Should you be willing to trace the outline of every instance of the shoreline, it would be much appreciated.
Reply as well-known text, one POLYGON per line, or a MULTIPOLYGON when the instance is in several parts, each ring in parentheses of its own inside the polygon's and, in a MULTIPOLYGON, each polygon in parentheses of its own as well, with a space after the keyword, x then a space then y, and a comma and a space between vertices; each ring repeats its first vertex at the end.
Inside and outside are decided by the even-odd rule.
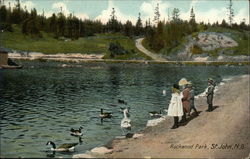
POLYGON ((71 63, 129 63, 148 64, 160 64, 179 65, 191 65, 196 66, 203 65, 208 66, 210 65, 212 66, 219 65, 217 66, 222 65, 231 66, 236 65, 240 66, 245 65, 250 65, 250 61, 166 61, 146 60, 126 60, 110 59, 90 58, 80 58, 70 57, 64 58, 66 57, 61 58, 57 57, 38 58, 22 57, 14 57, 10 56, 9 58, 13 59, 14 60, 22 60, 33 61, 37 60, 45 62, 50 61, 60 62, 71 63))
POLYGON ((134 59, 129 60, 115 59, 103 59, 104 55, 100 54, 91 54, 71 53, 64 53, 50 54, 38 53, 40 52, 20 53, 17 52, 13 53, 8 53, 9 58, 16 60, 39 60, 44 62, 49 61, 63 62, 72 63, 96 63, 100 62, 109 63, 132 63, 153 64, 161 64, 188 65, 250 65, 250 63, 249 59, 240 61, 241 60, 226 61, 214 60, 210 61, 198 60, 186 60, 188 61, 169 60, 161 58, 157 58, 154 60, 134 59))
MULTIPOLYGON (((233 144, 231 143, 225 143, 223 138, 223 142, 219 141, 220 137, 218 137, 218 143, 212 143, 211 144, 209 140, 205 140, 206 142, 199 141, 199 143, 192 143, 189 138, 181 138, 185 141, 190 141, 185 144, 179 143, 175 140, 169 136, 173 135, 175 136, 179 136, 183 135, 183 130, 179 130, 191 125, 193 121, 188 122, 186 126, 185 125, 173 130, 169 128, 172 124, 172 118, 165 116, 157 119, 152 119, 157 122, 151 126, 146 126, 142 131, 135 133, 132 138, 116 137, 108 143, 100 147, 96 147, 91 150, 79 154, 73 155, 73 158, 125 158, 123 157, 130 158, 150 158, 161 157, 159 158, 168 157, 176 157, 175 154, 178 153, 184 153, 182 154, 178 154, 177 157, 194 157, 188 151, 194 151, 196 154, 193 155, 196 157, 204 157, 204 151, 208 151, 207 148, 212 149, 213 148, 216 150, 229 150, 234 149, 235 145, 236 144, 236 155, 240 155, 243 150, 244 152, 245 158, 247 153, 246 150, 249 145, 249 141, 245 141, 245 149, 241 149, 237 147, 237 143, 233 144), (157 156, 147 155, 148 151, 141 148, 139 153, 138 148, 134 146, 137 145, 143 146, 144 145, 153 146, 149 143, 153 142, 154 152, 152 149, 152 154, 157 154, 157 156), (171 153, 171 155, 164 155, 164 152, 159 152, 158 146, 169 144, 168 149, 171 153), (172 140, 164 142, 160 141, 166 136, 172 140), (180 131, 180 133, 175 134, 175 131, 180 131), (161 135, 161 140, 159 140, 159 136, 161 135), (162 136, 165 132, 165 134, 163 138, 162 136), (198 156, 197 151, 203 152, 201 153, 198 152, 198 156), (156 139, 158 142, 154 142, 156 139)), ((221 91, 230 85, 235 83, 239 84, 243 79, 244 83, 249 81, 249 74, 246 75, 238 76, 231 77, 233 78, 224 79, 216 86, 218 87, 215 93, 215 105, 218 105, 218 99, 221 95, 221 91)), ((202 114, 211 115, 203 110, 207 107, 202 96, 203 93, 196 96, 196 107, 201 114, 196 118, 201 118, 202 114)), ((223 109, 224 105, 220 105, 210 114, 219 112, 223 113, 223 109)), ((211 156, 211 151, 210 149, 208 156, 205 155, 206 159, 208 157, 225 157, 220 155, 219 151, 215 151, 216 156, 211 156)), ((243 127, 247 130, 250 129, 248 126, 243 127)), ((246 118, 249 122, 249 111, 244 114, 248 113, 248 119, 246 118)), ((194 118, 190 120, 196 120, 195 116, 194 118)), ((249 104, 249 98, 248 100, 248 106, 249 104)), ((249 89, 247 93, 249 94, 249 89)), ((250 154, 250 150, 248 153, 250 154)), ((197 132, 194 133, 197 134, 197 132)))

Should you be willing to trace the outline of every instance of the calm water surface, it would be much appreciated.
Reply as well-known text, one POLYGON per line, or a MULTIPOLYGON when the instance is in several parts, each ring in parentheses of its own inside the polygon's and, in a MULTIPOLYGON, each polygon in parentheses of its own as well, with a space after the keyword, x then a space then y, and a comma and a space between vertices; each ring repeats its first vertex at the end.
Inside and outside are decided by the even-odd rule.
POLYGON ((196 88, 196 94, 203 92, 206 87, 206 82, 207 78, 212 77, 218 82, 225 78, 237 75, 248 74, 248 66, 233 66, 229 67, 223 66, 172 66, 160 64, 154 64, 150 65, 138 64, 76 64, 71 68, 65 68, 61 67, 63 63, 55 62, 36 62, 18 61, 25 66, 22 70, 0 70, 0 97, 1 121, 0 125, 1 129, 1 157, 48 157, 46 143, 51 140, 58 144, 73 142, 78 142, 78 138, 71 136, 69 132, 69 128, 79 128, 80 125, 84 126, 83 144, 77 146, 75 153, 56 153, 54 157, 70 157, 74 154, 82 153, 94 147, 103 145, 116 136, 121 135, 120 122, 123 117, 119 107, 125 107, 117 102, 118 99, 126 100, 131 109, 132 133, 143 129, 150 118, 148 112, 167 108, 170 99, 171 89, 171 85, 184 77, 192 81, 196 88), (102 123, 98 116, 101 108, 114 114, 113 118, 107 119, 102 123), (163 88, 167 90, 167 95, 163 97, 162 92, 163 88))

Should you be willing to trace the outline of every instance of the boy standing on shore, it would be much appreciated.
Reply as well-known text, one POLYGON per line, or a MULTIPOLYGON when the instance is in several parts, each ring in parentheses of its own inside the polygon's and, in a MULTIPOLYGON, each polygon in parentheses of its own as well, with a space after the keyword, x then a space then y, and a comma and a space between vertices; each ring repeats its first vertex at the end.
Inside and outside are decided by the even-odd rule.
POLYGON ((213 79, 209 78, 208 81, 208 86, 206 94, 207 98, 208 109, 205 111, 211 112, 213 109, 213 101, 214 87, 214 83, 213 79))

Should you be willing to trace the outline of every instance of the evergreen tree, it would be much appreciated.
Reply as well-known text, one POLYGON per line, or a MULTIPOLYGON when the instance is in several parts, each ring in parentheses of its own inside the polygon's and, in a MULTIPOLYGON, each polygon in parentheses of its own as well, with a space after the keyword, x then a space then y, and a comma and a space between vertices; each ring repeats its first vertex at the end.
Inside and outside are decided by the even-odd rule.
MULTIPOLYGON (((3 4, 0 9, 0 22, 2 22, 2 23, 7 21, 7 10, 5 6, 3 4)), ((2 2, 1 1, 1 3, 2 3, 2 2)))
POLYGON ((56 35, 58 37, 64 37, 65 35, 66 22, 66 18, 62 12, 60 12, 59 14, 58 12, 57 27, 57 31, 58 31, 56 35))
POLYGON ((51 32, 55 33, 56 36, 57 32, 57 18, 54 12, 51 17, 49 19, 49 32, 51 32))
POLYGON ((157 25, 160 19, 159 5, 159 3, 157 3, 157 5, 155 9, 155 10, 154 14, 155 12, 154 19, 156 25, 157 25))
POLYGON ((180 21, 180 17, 179 19, 180 14, 180 10, 178 8, 174 8, 172 14, 172 21, 175 23, 180 21))
POLYGON ((225 20, 226 19, 223 19, 221 25, 221 27, 227 27, 228 26, 225 20))
POLYGON ((124 34, 127 36, 132 37, 133 33, 133 26, 131 21, 127 20, 124 26, 124 34))
POLYGON ((228 15, 229 25, 232 26, 234 14, 234 11, 232 7, 233 5, 232 0, 229 0, 229 4, 227 10, 228 8, 228 15))
POLYGON ((112 32, 116 32, 120 31, 119 24, 116 17, 115 13, 115 9, 113 7, 112 9, 112 13, 111 11, 110 19, 107 24, 108 28, 109 31, 112 32))
POLYGON ((190 22, 195 23, 195 16, 194 11, 192 6, 190 14, 190 22))
POLYGON ((143 29, 141 17, 139 16, 141 16, 139 12, 139 14, 138 19, 136 23, 135 30, 135 35, 137 36, 142 34, 143 33, 143 29))
POLYGON ((190 13, 189 27, 191 27, 189 29, 190 33, 193 32, 197 31, 197 25, 195 19, 195 15, 193 7, 192 6, 190 13))

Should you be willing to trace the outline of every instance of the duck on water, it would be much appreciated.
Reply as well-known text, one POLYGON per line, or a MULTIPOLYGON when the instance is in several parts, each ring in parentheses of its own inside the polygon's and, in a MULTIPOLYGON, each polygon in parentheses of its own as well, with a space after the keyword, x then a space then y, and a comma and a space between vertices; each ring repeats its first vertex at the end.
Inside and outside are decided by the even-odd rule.
POLYGON ((111 118, 112 117, 112 113, 110 112, 103 112, 103 109, 101 109, 101 113, 100 113, 99 117, 104 118, 111 118))
POLYGON ((72 137, 73 136, 82 136, 83 134, 81 130, 84 128, 82 127, 81 125, 79 129, 74 129, 72 128, 70 129, 72 137))

